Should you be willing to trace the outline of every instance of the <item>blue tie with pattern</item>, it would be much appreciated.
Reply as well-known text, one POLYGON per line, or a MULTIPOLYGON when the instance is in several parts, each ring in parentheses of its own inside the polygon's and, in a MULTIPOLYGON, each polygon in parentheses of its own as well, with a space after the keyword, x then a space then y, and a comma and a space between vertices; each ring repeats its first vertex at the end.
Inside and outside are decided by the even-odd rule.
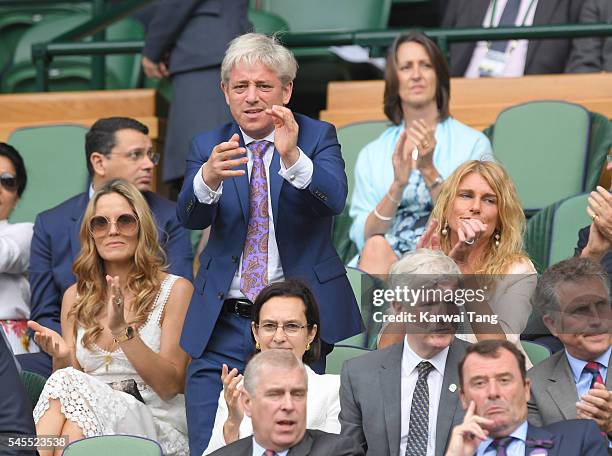
POLYGON ((406 448, 405 456, 425 456, 427 452, 429 415, 429 392, 427 380, 429 374, 434 367, 429 361, 422 361, 417 365, 418 379, 412 397, 409 426, 408 438, 406 448))

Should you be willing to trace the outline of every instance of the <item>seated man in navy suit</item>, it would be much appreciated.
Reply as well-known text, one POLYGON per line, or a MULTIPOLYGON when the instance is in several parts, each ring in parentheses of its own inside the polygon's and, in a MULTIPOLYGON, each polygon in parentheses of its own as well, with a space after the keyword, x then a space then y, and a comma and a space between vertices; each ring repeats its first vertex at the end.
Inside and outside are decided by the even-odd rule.
MULTIPOLYGON (((178 216, 185 227, 192 229, 211 228, 209 242, 200 257, 200 267, 195 280, 195 291, 188 312, 181 340, 182 346, 192 358, 189 368, 186 393, 191 454, 201 454, 210 438, 222 383, 220 377, 223 363, 242 372, 253 349, 250 321, 252 302, 261 289, 270 283, 289 278, 300 278, 311 288, 320 306, 322 325, 323 356, 330 351, 331 344, 360 332, 362 326, 360 314, 343 265, 331 242, 332 218, 343 211, 347 193, 347 180, 334 126, 292 112, 284 106, 290 101, 297 65, 294 56, 274 38, 254 33, 240 36, 231 42, 222 63, 222 89, 235 121, 194 137, 188 157, 184 183, 178 201, 178 216)), ((323 365, 312 368, 320 372, 323 365)))
POLYGON ((607 440, 599 432, 594 422, 590 420, 575 420, 561 421, 542 428, 534 426, 527 421, 528 412, 527 403, 530 397, 530 380, 526 378, 525 357, 512 343, 505 341, 487 340, 468 347, 465 356, 459 365, 459 375, 461 391, 461 400, 466 413, 463 423, 453 429, 446 456, 461 456, 472 455, 485 456, 545 454, 552 456, 558 455, 587 456, 607 456, 607 440))
MULTIPOLYGON (((83 214, 93 191, 112 179, 122 178, 136 185, 143 194, 155 217, 160 235, 160 242, 167 256, 169 272, 191 280, 193 258, 188 231, 181 226, 176 216, 174 203, 151 192, 153 170, 160 157, 153 149, 151 140, 148 136, 148 128, 137 120, 129 118, 115 117, 97 120, 85 137, 86 161, 91 178, 91 186, 88 190, 69 199, 57 206, 38 215, 35 222, 31 250, 29 277, 31 292, 31 319, 60 333, 60 313, 62 297, 66 289, 75 282, 71 266, 80 250, 79 231, 83 214)), ((51 372, 51 358, 44 352, 33 354, 20 355, 19 360, 23 369, 38 372, 47 377, 51 372)))

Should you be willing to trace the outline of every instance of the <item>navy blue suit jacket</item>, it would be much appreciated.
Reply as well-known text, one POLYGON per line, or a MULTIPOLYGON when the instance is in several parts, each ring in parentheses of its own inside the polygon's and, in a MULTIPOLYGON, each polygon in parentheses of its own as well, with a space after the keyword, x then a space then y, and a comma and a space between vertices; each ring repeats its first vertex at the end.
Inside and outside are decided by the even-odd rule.
POLYGON ((528 424, 527 438, 528 444, 525 453, 526 456, 530 455, 538 445, 529 445, 530 441, 552 441, 552 448, 547 449, 548 456, 563 456, 567 455, 578 456, 608 456, 607 439, 602 436, 594 421, 590 420, 569 420, 554 423, 544 427, 538 427, 528 424))
MULTIPOLYGON (((57 206, 38 215, 34 225, 29 271, 29 279, 31 291, 31 320, 61 333, 60 322, 61 301, 65 290, 77 281, 72 272, 72 265, 80 250, 79 232, 84 212, 89 200, 88 192, 74 196, 57 206)), ((143 195, 148 203, 157 223, 160 243, 166 254, 170 272, 191 280, 193 276, 193 257, 188 231, 181 226, 176 218, 174 203, 151 192, 144 192, 143 195)))
MULTIPOLYGON (((3 337, 0 337, 0 387, 0 434, 6 434, 27 437, 34 437, 36 433, 32 415, 32 406, 20 379, 14 359, 11 350, 7 345, 3 337)), ((0 450, 0 454, 5 455, 35 455, 35 450, 27 451, 7 447, 8 441, 4 440, 0 450)))
MULTIPOLYGON (((333 343, 361 332, 362 325, 360 314, 342 262, 332 244, 331 237, 333 216, 341 213, 346 202, 347 184, 344 165, 334 127, 330 124, 294 114, 299 127, 298 146, 312 161, 314 166, 311 184, 306 189, 297 189, 279 175, 280 156, 275 150, 269 171, 270 190, 275 233, 281 263, 285 278, 300 278, 310 286, 319 304, 322 324, 321 335, 324 342, 333 343)), ((211 335, 232 280, 238 267, 247 233, 249 198, 249 188, 246 164, 241 167, 246 173, 240 177, 225 179, 222 194, 217 204, 209 205, 200 203, 193 192, 193 179, 216 145, 227 140, 235 133, 239 134, 242 147, 244 143, 238 124, 232 122, 212 131, 198 135, 193 140, 188 158, 184 184, 177 205, 178 216, 185 227, 192 229, 201 229, 212 226, 209 242, 200 257, 200 267, 194 282, 195 289, 186 319, 181 340, 182 347, 193 357, 201 356, 211 335)))

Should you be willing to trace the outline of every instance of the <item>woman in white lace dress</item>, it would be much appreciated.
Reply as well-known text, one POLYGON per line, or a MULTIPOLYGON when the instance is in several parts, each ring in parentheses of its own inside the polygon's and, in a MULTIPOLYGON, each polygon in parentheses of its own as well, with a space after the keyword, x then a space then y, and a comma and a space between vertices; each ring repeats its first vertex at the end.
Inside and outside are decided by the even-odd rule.
MULTIPOLYGON (((63 336, 34 322, 29 322, 38 344, 53 357, 54 372, 47 382, 34 411, 37 433, 41 435, 67 435, 71 441, 90 436, 110 434, 127 434, 145 436, 159 441, 166 455, 187 455, 188 448, 183 388, 188 355, 179 347, 179 339, 186 311, 193 289, 187 280, 163 272, 164 257, 158 243, 156 226, 146 202, 136 187, 122 180, 115 180, 106 184, 93 195, 84 215, 80 236, 82 249, 73 266, 77 283, 68 289, 63 298, 61 320, 63 336)), ((41 455, 52 455, 53 450, 42 450, 41 455)))

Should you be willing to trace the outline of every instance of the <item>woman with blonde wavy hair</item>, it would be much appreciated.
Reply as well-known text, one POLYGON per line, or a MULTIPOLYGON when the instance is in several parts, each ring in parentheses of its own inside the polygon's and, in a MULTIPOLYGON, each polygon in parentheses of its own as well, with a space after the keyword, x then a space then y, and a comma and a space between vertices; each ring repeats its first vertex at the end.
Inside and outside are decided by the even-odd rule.
MULTIPOLYGON (((34 411, 37 435, 67 435, 70 441, 98 435, 115 434, 138 435, 158 440, 167 455, 188 454, 188 448, 183 388, 188 356, 179 346, 180 333, 193 288, 187 280, 164 272, 165 257, 159 246, 156 226, 147 203, 136 187, 124 180, 112 180, 95 192, 86 209, 80 231, 81 252, 72 266, 77 282, 65 292, 62 303, 61 324, 63 336, 32 321, 27 324, 35 333, 35 340, 53 359, 54 372, 47 382, 34 411)), ((40 455, 53 455, 53 449, 40 449, 40 455)))
MULTIPOLYGON (((455 261, 469 286, 486 289, 486 300, 479 302, 465 302, 465 312, 472 312, 473 318, 468 318, 469 325, 462 327, 466 334, 457 336, 472 342, 487 339, 508 339, 520 347, 519 335, 525 328, 532 309, 530 299, 537 282, 536 270, 522 248, 525 217, 512 180, 501 165, 492 161, 469 160, 458 166, 444 183, 440 191, 427 228, 417 244, 417 248, 439 249, 455 261), (493 316, 499 324, 489 324, 493 316)), ((399 341, 402 336, 391 326, 385 328, 380 334, 379 348, 399 341)))

